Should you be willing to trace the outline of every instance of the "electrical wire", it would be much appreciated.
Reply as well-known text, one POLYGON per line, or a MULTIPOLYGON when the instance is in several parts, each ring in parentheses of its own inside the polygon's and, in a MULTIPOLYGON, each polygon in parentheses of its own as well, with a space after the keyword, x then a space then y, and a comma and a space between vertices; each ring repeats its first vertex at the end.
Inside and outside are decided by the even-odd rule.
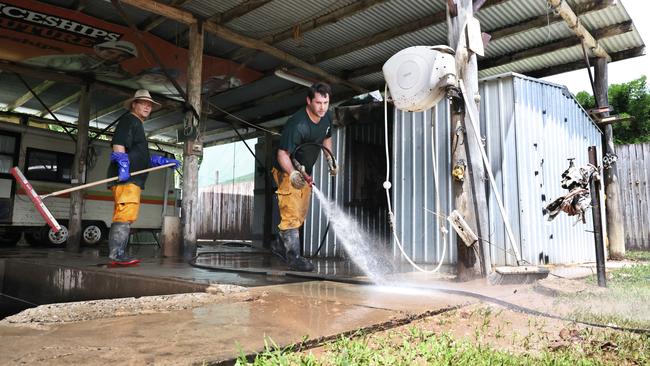
POLYGON ((270 130, 255 124, 247 121, 237 116, 230 113, 224 109, 211 102, 206 102, 212 107, 213 107, 223 113, 251 127, 271 134, 277 136, 281 136, 278 132, 270 130))
MULTIPOLYGON (((384 97, 384 117, 385 139, 386 165, 386 179, 383 184, 386 194, 389 219, 392 233, 395 241, 401 253, 409 263, 418 271, 429 274, 438 272, 443 262, 442 258, 446 255, 447 239, 446 238, 448 231, 444 226, 440 226, 440 230, 443 234, 443 252, 438 264, 433 270, 426 270, 415 263, 406 253, 397 235, 395 224, 395 215, 392 210, 390 195, 391 184, 390 181, 390 156, 388 140, 388 88, 386 83, 384 97)), ((434 181, 436 198, 436 210, 440 213, 440 204, 438 182, 438 178, 437 161, 435 151, 433 144, 433 127, 432 129, 432 162, 434 166, 434 181)))

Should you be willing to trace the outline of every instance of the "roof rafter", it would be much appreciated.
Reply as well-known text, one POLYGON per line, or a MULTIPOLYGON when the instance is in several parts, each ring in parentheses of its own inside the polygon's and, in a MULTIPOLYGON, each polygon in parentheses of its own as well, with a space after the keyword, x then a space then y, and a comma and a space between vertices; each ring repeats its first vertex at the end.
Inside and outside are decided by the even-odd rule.
MULTIPOLYGON (((514 35, 518 33, 540 28, 563 21, 559 15, 549 18, 545 15, 532 18, 514 25, 492 30, 485 30, 492 36, 491 40, 502 38, 514 35)), ((616 0, 602 0, 583 4, 576 8, 576 13, 580 15, 584 15, 592 12, 601 10, 616 4, 616 0)), ((352 79, 358 77, 375 73, 381 71, 383 63, 368 65, 352 70, 345 74, 345 78, 352 79)), ((497 5, 493 2, 489 2, 483 5, 483 10, 492 5, 497 5)), ((479 66, 480 69, 480 61, 479 66)))
MULTIPOLYGON (((244 36, 212 21, 207 21, 203 24, 205 30, 212 33, 225 40, 250 48, 257 49, 274 57, 284 62, 313 73, 326 80, 332 83, 341 85, 359 92, 365 92, 366 89, 356 84, 350 82, 330 73, 299 58, 261 41, 244 36)), ((155 1, 143 0, 120 0, 124 3, 151 12, 173 18, 178 21, 190 24, 196 23, 197 20, 192 13, 171 7, 155 1)))
MULTIPOLYGON (((138 29, 143 31, 148 32, 154 29, 163 23, 167 20, 169 20, 165 17, 160 15, 153 15, 145 19, 139 26, 138 24, 138 29)), ((179 8, 193 0, 174 0, 168 5, 179 8)))
POLYGON ((57 82, 46 80, 38 85, 32 89, 34 93, 28 91, 24 94, 8 104, 5 109, 10 112, 23 105, 33 98, 34 98, 34 94, 39 95, 53 86, 57 82))
POLYGON ((78 91, 62 99, 49 107, 49 111, 46 109, 39 112, 38 116, 43 117, 47 116, 50 112, 55 113, 55 112, 64 108, 78 101, 81 95, 81 91, 78 91))
MULTIPOLYGON (((494 58, 479 60, 479 69, 487 69, 503 65, 527 58, 536 56, 562 49, 573 47, 581 44, 581 40, 573 36, 550 42, 531 48, 496 57, 494 58)), ((632 22, 628 21, 622 23, 611 25, 597 30, 593 32, 594 36, 600 38, 604 38, 622 34, 629 32, 633 30, 632 22)))
MULTIPOLYGON (((582 60, 559 65, 555 65, 551 67, 546 68, 524 74, 532 77, 539 78, 576 70, 585 67, 585 61, 582 60)), ((645 55, 645 47, 637 47, 610 54, 611 60, 612 62, 645 55)), ((594 63, 596 59, 592 58, 589 63, 594 63)))
POLYGON ((548 0, 549 4, 556 10, 565 21, 570 29, 575 33, 577 37, 581 39, 585 46, 589 48, 594 55, 607 59, 611 58, 606 51, 582 24, 579 18, 566 1, 560 0, 548 0))

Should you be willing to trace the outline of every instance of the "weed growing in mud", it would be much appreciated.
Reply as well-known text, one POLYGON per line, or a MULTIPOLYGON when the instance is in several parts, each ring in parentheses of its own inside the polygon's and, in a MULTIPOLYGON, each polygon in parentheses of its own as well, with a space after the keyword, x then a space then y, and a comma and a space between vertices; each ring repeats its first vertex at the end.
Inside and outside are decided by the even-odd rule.
MULTIPOLYGON (((291 348, 282 349, 271 342, 266 342, 266 351, 257 355, 250 364, 242 355, 236 365, 324 365, 450 365, 599 365, 644 365, 650 363, 650 341, 648 337, 628 333, 586 329, 579 330, 568 325, 560 333, 560 338, 544 347, 540 352, 509 352, 465 339, 460 339, 446 332, 438 333, 416 326, 412 326, 390 331, 352 337, 342 337, 325 345, 323 352, 317 357, 310 353, 294 353, 291 348)), ((539 329, 539 325, 531 322, 531 330, 539 329)), ((527 342, 531 342, 535 339, 531 331, 527 342)), ((527 336, 518 345, 524 346, 527 336)))
MULTIPOLYGON (((621 327, 633 328, 650 329, 650 307, 646 304, 650 304, 650 265, 644 264, 636 264, 632 266, 611 272, 611 276, 608 281, 608 288, 591 290, 576 294, 566 295, 559 298, 559 303, 567 304, 573 308, 569 316, 577 320, 621 327)), ((591 277, 586 280, 592 284, 596 283, 595 277, 591 277)))

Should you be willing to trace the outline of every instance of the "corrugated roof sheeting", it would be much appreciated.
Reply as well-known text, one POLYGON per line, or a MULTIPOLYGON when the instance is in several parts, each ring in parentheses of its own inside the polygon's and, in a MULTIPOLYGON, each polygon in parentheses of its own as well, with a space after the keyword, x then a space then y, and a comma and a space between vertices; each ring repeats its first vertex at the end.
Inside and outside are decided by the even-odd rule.
POLYGON ((559 65, 572 62, 583 60, 583 54, 581 46, 575 46, 573 47, 559 50, 517 61, 489 69, 479 70, 479 77, 482 78, 509 72, 525 73, 541 69, 555 65, 559 65))
POLYGON ((436 41, 443 37, 446 39, 446 28, 443 24, 438 26, 426 28, 415 32, 405 34, 386 42, 360 49, 339 57, 319 63, 319 66, 326 70, 352 70, 375 63, 379 60, 384 62, 401 49, 415 45, 423 45, 446 44, 446 42, 436 41))
POLYGON ((195 14, 197 14, 207 18, 217 14, 222 13, 235 7, 239 5, 243 1, 239 0, 221 0, 217 1, 211 0, 192 0, 183 5, 182 8, 195 14))
POLYGON ((498 29, 509 25, 519 23, 515 19, 520 21, 546 14, 547 14, 547 0, 519 0, 515 1, 507 1, 494 6, 485 6, 478 12, 476 16, 479 20, 483 29, 498 29))
POLYGON ((357 40, 364 39, 378 33, 421 18, 436 12, 432 4, 416 4, 412 6, 405 7, 398 1, 389 1, 370 8, 364 11, 343 19, 335 23, 324 26, 315 31, 304 33, 302 42, 309 47, 300 47, 292 38, 275 45, 288 52, 299 55, 307 55, 335 48, 357 40))
POLYGON ((527 31, 504 37, 491 40, 485 50, 485 57, 490 58, 508 54, 519 51, 525 50, 557 40, 576 36, 568 29, 564 22, 557 22, 541 28, 534 28, 527 31))
POLYGON ((255 38, 260 38, 280 32, 292 27, 305 21, 332 12, 355 1, 352 0, 326 0, 318 1, 285 0, 281 1, 273 1, 247 14, 228 23, 228 27, 242 34, 255 38))

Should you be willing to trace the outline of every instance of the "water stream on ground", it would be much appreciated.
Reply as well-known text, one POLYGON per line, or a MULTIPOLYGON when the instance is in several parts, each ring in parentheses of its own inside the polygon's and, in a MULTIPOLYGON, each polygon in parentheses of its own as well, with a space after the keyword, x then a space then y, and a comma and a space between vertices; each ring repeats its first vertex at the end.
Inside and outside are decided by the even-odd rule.
POLYGON ((330 224, 337 239, 338 243, 342 244, 345 251, 358 268, 376 284, 387 284, 386 274, 390 272, 392 264, 387 256, 383 256, 379 251, 377 243, 372 237, 359 226, 357 222, 340 208, 333 202, 327 199, 321 191, 317 188, 313 186, 313 191, 321 204, 321 207, 330 221, 330 224))

